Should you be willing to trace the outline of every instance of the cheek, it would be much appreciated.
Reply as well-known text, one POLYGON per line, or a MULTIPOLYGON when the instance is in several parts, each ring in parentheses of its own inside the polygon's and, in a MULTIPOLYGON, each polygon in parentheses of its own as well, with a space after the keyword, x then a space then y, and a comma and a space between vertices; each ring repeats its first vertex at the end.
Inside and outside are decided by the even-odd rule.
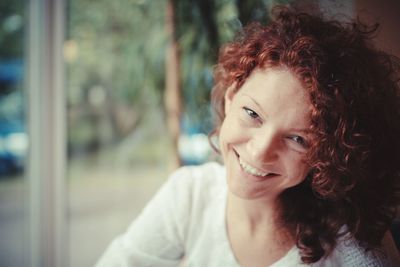
POLYGON ((289 164, 287 165, 289 170, 288 171, 290 176, 299 183, 303 181, 307 175, 309 171, 309 167, 308 166, 304 161, 304 156, 302 155, 300 156, 298 156, 291 159, 290 160, 289 164))
POLYGON ((232 140, 232 133, 233 133, 232 129, 236 128, 235 125, 234 121, 229 117, 231 116, 226 116, 221 126, 219 137, 221 145, 222 144, 228 142, 231 138, 232 140))
POLYGON ((219 134, 219 144, 221 152, 224 153, 226 150, 227 142, 228 144, 230 137, 229 139, 228 122, 226 118, 225 118, 221 126, 219 134))
POLYGON ((241 143, 243 143, 243 131, 238 124, 236 120, 231 117, 227 116, 221 126, 219 137, 219 144, 221 152, 225 157, 229 149, 229 147, 237 145, 241 143))

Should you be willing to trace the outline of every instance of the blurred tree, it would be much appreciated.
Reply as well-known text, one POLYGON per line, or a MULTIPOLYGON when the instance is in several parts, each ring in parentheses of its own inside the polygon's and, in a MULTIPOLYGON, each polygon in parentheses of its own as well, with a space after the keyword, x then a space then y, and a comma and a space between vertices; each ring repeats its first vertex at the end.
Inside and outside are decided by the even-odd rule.
POLYGON ((269 1, 241 0, 237 0, 236 3, 237 3, 238 15, 239 19, 243 25, 246 25, 248 22, 253 21, 266 21, 268 17, 267 9, 269 1))
POLYGON ((69 32, 66 48, 66 59, 69 64, 68 73, 68 101, 69 109, 70 148, 81 149, 91 148, 95 149, 101 145, 114 142, 127 136, 133 131, 140 121, 146 121, 146 114, 153 112, 148 108, 161 103, 160 93, 164 86, 164 58, 166 43, 166 37, 164 27, 164 13, 165 3, 161 2, 136 0, 137 1, 124 0, 118 1, 96 0, 75 0, 69 2, 69 32))
POLYGON ((0 59, 13 59, 21 57, 23 54, 23 42, 21 42, 23 38, 23 27, 24 23, 23 18, 23 14, 24 10, 23 1, 7 0, 2 0, 0 3, 0 59))
POLYGON ((24 108, 24 96, 22 88, 23 80, 24 34, 24 1, 5 0, 0 2, 0 136, 14 132, 20 132, 24 131, 24 123, 25 119, 24 108))
POLYGON ((151 123, 146 117, 149 112, 149 107, 162 103, 163 91, 174 92, 171 100, 166 99, 167 113, 174 117, 174 130, 170 128, 176 144, 183 113, 187 123, 183 126, 185 131, 208 132, 212 127, 212 120, 210 112, 209 97, 213 82, 212 70, 217 58, 219 46, 232 39, 237 31, 245 24, 254 20, 266 22, 269 8, 272 4, 285 1, 254 0, 248 1, 222 0, 169 0, 165 1, 131 0, 108 1, 104 0, 71 0, 69 8, 70 12, 68 41, 66 43, 66 59, 69 64, 69 79, 68 94, 69 112, 70 136, 70 144, 76 148, 89 147, 95 148, 102 144, 115 141, 129 135, 139 123, 151 123), (168 14, 167 7, 174 12, 168 14))
POLYGON ((171 168, 173 169, 181 165, 178 149, 178 144, 180 133, 180 122, 182 111, 182 106, 180 80, 180 71, 179 64, 180 60, 176 35, 176 28, 175 7, 172 0, 167 0, 166 17, 166 24, 165 22, 166 29, 169 39, 166 55, 165 75, 166 81, 164 97, 164 101, 166 110, 166 116, 167 124, 173 143, 172 159, 171 168))
POLYGON ((212 68, 216 61, 219 47, 222 43, 232 38, 236 29, 231 26, 236 26, 235 20, 237 19, 234 1, 202 0, 192 0, 188 1, 176 0, 174 2, 176 13, 176 34, 179 45, 181 58, 180 69, 182 80, 184 111, 186 117, 186 121, 191 124, 187 126, 187 131, 208 132, 212 126, 212 123, 209 104, 209 95, 213 84, 212 73, 212 68))
POLYGON ((190 122, 190 126, 191 130, 202 132, 207 132, 212 128, 212 124, 209 103, 209 95, 213 84, 212 73, 213 67, 216 62, 219 48, 223 44, 228 41, 232 40, 236 32, 251 21, 258 21, 262 23, 267 23, 269 19, 269 12, 271 7, 276 4, 283 4, 290 3, 290 0, 236 0, 173 0, 176 12, 176 34, 180 50, 180 64, 181 72, 184 108, 184 112, 190 122))
POLYGON ((20 88, 20 83, 22 79, 22 74, 23 64, 22 60, 23 52, 23 42, 24 36, 23 27, 24 23, 23 18, 24 8, 23 1, 4 0, 0 2, 0 97, 13 91, 20 88))

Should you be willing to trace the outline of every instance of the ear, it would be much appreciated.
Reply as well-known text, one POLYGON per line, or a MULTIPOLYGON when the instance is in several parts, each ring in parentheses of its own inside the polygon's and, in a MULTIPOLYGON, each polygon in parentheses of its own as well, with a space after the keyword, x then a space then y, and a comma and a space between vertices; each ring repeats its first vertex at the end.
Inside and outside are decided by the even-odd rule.
POLYGON ((224 106, 225 115, 227 114, 231 106, 233 98, 236 93, 236 83, 234 83, 226 90, 224 98, 225 103, 224 106))

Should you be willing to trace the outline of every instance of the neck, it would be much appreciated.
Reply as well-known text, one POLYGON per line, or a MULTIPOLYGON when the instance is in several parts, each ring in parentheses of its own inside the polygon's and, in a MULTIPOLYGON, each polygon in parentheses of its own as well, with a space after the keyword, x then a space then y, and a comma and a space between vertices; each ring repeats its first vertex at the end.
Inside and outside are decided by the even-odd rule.
POLYGON ((230 227, 234 226, 238 226, 250 236, 270 236, 278 242, 282 240, 293 240, 289 236, 289 231, 282 226, 280 222, 280 217, 279 206, 275 199, 265 199, 249 200, 240 198, 230 192, 228 195, 227 212, 227 222, 230 227))
POLYGON ((226 218, 227 230, 228 238, 233 252, 237 260, 241 266, 268 266, 285 256, 295 243, 293 237, 286 228, 279 223, 279 209, 276 201, 260 200, 248 200, 240 198, 228 192, 228 198, 226 218))

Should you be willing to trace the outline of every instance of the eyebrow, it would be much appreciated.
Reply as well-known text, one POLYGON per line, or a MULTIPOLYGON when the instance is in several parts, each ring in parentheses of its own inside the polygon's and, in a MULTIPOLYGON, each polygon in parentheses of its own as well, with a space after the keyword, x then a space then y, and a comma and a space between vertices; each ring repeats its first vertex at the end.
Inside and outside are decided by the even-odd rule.
POLYGON ((245 93, 242 93, 243 95, 248 97, 249 98, 257 105, 261 112, 262 111, 264 113, 262 108, 260 104, 254 99, 249 95, 245 93))
POLYGON ((304 128, 305 129, 299 128, 301 129, 295 128, 291 128, 290 131, 303 133, 306 134, 312 134, 313 132, 312 130, 304 128))

